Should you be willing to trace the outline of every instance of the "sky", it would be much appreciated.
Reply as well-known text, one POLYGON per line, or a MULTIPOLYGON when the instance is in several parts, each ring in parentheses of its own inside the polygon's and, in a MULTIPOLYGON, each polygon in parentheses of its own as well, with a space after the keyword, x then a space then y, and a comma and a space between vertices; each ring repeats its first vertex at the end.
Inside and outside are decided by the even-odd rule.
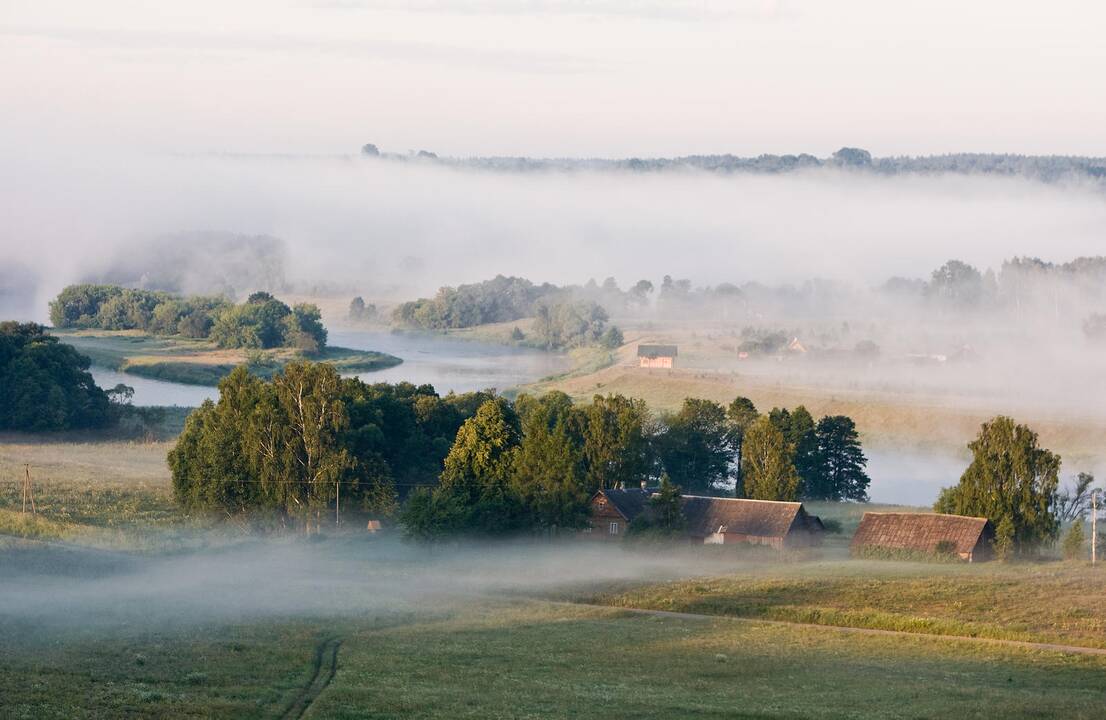
POLYGON ((807 152, 824 157, 845 144, 867 148, 877 156, 965 151, 1106 155, 1106 94, 1096 90, 1106 67, 1106 5, 1092 1, 950 0, 883 2, 876 0, 643 0, 471 0, 337 0, 184 2, 4 0, 0 11, 0 151, 15 154, 95 148, 156 153, 348 153, 368 141, 394 153, 425 148, 444 155, 651 156, 730 152, 741 155, 807 152))

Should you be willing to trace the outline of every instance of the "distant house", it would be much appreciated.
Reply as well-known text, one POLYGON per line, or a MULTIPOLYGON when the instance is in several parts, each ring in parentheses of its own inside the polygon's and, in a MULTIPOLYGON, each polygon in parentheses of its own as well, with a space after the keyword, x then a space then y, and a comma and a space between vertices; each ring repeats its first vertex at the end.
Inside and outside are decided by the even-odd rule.
MULTIPOLYGON (((683 496, 681 506, 687 521, 688 541, 704 544, 729 544, 748 543, 769 546, 778 549, 813 546, 821 543, 824 528, 819 518, 809 514, 800 502, 779 502, 698 496, 683 496)), ((584 532, 585 536, 600 540, 619 540, 632 520, 648 509, 652 490, 646 489, 599 490, 592 499, 590 522, 584 532)))
POLYGON ((987 518, 931 513, 888 513, 866 512, 852 540, 851 549, 854 554, 864 554, 869 551, 889 550, 927 554, 952 553, 969 562, 989 560, 993 555, 994 528, 987 518))
POLYGON ((674 367, 677 355, 677 346, 673 345, 651 345, 639 344, 637 354, 639 361, 639 366, 643 368, 655 368, 670 369, 674 367))

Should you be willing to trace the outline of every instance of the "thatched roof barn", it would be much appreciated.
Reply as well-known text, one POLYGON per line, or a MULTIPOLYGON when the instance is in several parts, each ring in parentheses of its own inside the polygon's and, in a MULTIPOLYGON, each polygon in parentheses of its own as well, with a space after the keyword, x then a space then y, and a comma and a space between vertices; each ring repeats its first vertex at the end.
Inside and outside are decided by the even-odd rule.
POLYGON ((866 512, 852 540, 851 549, 854 554, 874 554, 884 551, 928 555, 953 554, 968 562, 988 560, 993 556, 994 527, 987 518, 931 513, 892 513, 866 512))
MULTIPOLYGON (((819 518, 808 513, 800 502, 778 502, 698 496, 682 496, 681 507, 687 521, 687 533, 690 541, 707 544, 724 544, 747 543, 766 545, 776 548, 809 546, 820 544, 824 528, 819 518)), ((591 523, 584 533, 598 539, 617 539, 637 516, 647 511, 653 491, 646 489, 619 489, 598 491, 591 502, 591 523)))

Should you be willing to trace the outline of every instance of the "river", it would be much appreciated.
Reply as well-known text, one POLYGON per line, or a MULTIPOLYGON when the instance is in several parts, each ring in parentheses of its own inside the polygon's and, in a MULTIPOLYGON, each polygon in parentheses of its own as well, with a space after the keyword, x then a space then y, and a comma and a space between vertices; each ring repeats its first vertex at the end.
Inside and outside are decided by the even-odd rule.
MULTIPOLYGON (((535 350, 482 342, 453 339, 442 335, 397 333, 382 331, 334 330, 329 334, 329 343, 335 346, 384 352, 402 358, 404 362, 394 367, 357 375, 368 383, 408 381, 417 384, 431 384, 442 394, 452 391, 460 393, 495 387, 501 391, 567 370, 570 364, 567 357, 535 350)), ((216 399, 218 394, 215 388, 160 381, 93 367, 92 374, 98 384, 106 389, 122 383, 135 388, 134 404, 196 406, 209 398, 216 399)))

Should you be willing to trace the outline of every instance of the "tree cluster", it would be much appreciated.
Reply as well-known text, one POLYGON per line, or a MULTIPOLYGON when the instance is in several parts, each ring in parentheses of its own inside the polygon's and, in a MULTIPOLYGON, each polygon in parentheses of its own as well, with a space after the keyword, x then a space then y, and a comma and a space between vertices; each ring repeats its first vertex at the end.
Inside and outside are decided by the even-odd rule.
POLYGON ((592 301, 560 301, 549 303, 540 303, 537 308, 533 332, 536 339, 549 349, 562 349, 598 345, 612 349, 623 345, 623 335, 617 327, 607 325, 608 314, 601 306, 592 301))
POLYGON ((314 353, 324 348, 327 340, 327 332, 321 321, 321 314, 317 306, 310 304, 300 304, 290 307, 267 293, 259 292, 251 295, 245 303, 230 308, 219 314, 210 332, 210 338, 221 347, 232 348, 267 349, 279 347, 291 347, 306 353, 314 353))
POLYGON ((210 338, 222 347, 265 349, 279 347, 292 347, 307 352, 315 352, 325 347, 327 335, 318 307, 302 303, 292 308, 265 292, 254 293, 242 305, 234 305, 224 298, 199 296, 182 297, 163 292, 125 288, 117 286, 84 284, 66 287, 50 304, 50 319, 55 328, 96 328, 108 330, 140 330, 160 335, 180 335, 192 338, 210 338))
POLYGON ((262 381, 240 366, 220 382, 219 402, 208 401, 189 415, 184 431, 169 456, 175 498, 187 510, 231 515, 260 511, 272 511, 286 523, 309 524, 315 515, 339 501, 343 510, 382 514, 389 512, 407 487, 435 483, 461 424, 491 395, 483 392, 439 397, 431 386, 409 384, 366 384, 355 378, 341 378, 332 366, 322 363, 290 363, 270 381, 262 381))
POLYGON ((401 519, 409 535, 423 539, 459 534, 491 535, 528 530, 577 527, 586 520, 590 496, 598 489, 640 485, 662 478, 664 488, 650 532, 671 532, 677 525, 663 510, 682 491, 712 494, 734 492, 757 499, 793 500, 812 492, 829 499, 865 499, 868 482, 856 433, 849 418, 828 417, 816 425, 803 408, 761 417, 748 399, 738 398, 728 409, 713 401, 688 398, 678 412, 654 417, 643 402, 619 395, 595 396, 590 404, 577 406, 563 393, 553 392, 540 397, 520 396, 514 404, 501 397, 488 400, 461 428, 445 462, 439 487, 418 491, 404 507, 401 519))
POLYGON ((375 304, 366 304, 364 300, 361 296, 356 296, 351 300, 347 315, 348 319, 354 322, 370 322, 377 319, 378 310, 375 304))
POLYGON ((867 462, 853 420, 845 415, 825 416, 816 422, 803 405, 791 410, 774 408, 766 415, 757 417, 750 403, 741 409, 731 406, 731 412, 743 412, 745 416, 740 451, 739 492, 750 498, 769 500, 794 500, 867 501, 870 479, 865 470, 867 462))
POLYGON ((36 323, 0 322, 0 429, 36 432, 101 427, 109 423, 113 417, 108 395, 96 385, 88 370, 90 363, 88 358, 79 354, 72 346, 60 343, 57 338, 46 334, 45 329, 36 323))
POLYGON ((550 284, 537 285, 523 278, 498 275, 493 279, 478 283, 441 288, 435 297, 402 303, 393 311, 393 320, 399 324, 422 329, 451 329, 472 327, 484 324, 512 321, 535 315, 537 301, 559 293, 559 288, 550 284))

